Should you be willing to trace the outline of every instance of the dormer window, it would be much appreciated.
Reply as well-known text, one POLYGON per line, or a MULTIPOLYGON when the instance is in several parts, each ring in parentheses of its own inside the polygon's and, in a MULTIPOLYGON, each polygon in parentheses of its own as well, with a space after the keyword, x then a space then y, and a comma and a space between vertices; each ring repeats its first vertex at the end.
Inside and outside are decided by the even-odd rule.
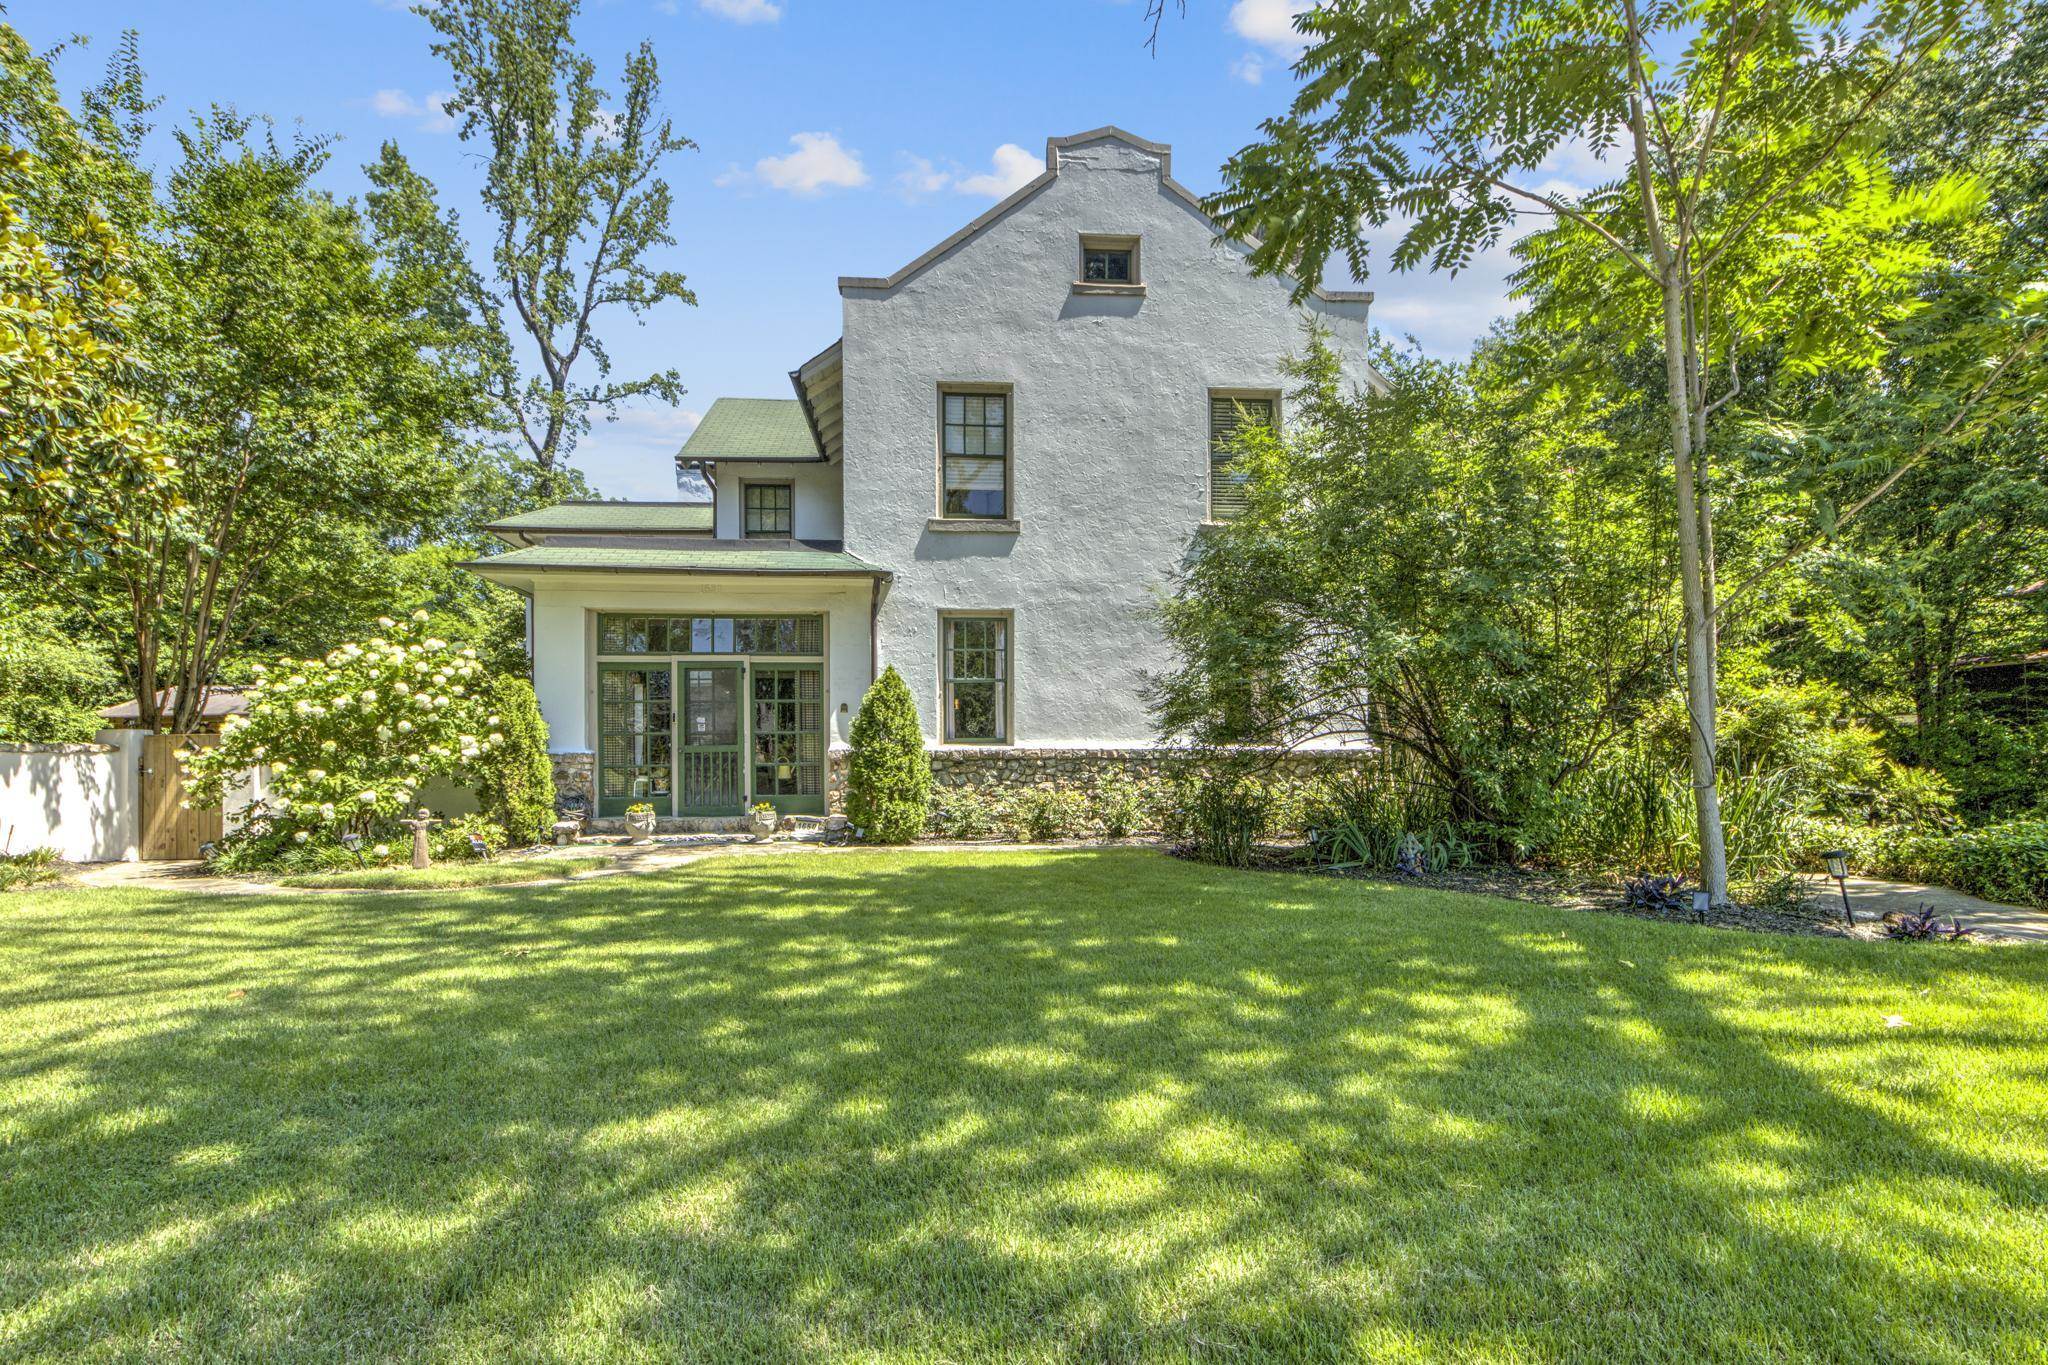
POLYGON ((1139 239, 1134 236, 1118 236, 1087 234, 1081 237, 1080 267, 1076 283, 1077 290, 1107 292, 1136 292, 1142 289, 1139 254, 1139 239))

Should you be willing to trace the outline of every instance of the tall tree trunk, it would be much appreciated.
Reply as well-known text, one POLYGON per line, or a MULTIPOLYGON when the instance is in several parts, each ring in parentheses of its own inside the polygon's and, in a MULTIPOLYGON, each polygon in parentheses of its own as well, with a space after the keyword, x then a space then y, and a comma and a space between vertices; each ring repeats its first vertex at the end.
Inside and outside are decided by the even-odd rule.
POLYGON ((1686 683, 1691 770, 1701 853, 1701 880, 1716 907, 1729 903, 1727 865, 1716 773, 1716 648, 1702 533, 1706 523, 1699 494, 1692 442, 1693 417, 1688 369, 1689 349, 1682 278, 1684 254, 1673 254, 1660 262, 1668 399, 1677 503, 1677 525, 1686 645, 1686 683))

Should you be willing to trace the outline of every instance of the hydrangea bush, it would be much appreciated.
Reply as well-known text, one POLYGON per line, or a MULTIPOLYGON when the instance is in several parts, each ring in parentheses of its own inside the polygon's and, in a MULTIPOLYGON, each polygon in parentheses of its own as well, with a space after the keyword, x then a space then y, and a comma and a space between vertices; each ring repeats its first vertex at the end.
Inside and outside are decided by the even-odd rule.
POLYGON ((501 717, 491 712, 475 651, 423 634, 424 610, 403 623, 380 617, 381 636, 340 646, 321 659, 283 660, 271 668, 257 667, 246 714, 226 719, 219 744, 205 749, 180 751, 195 804, 217 806, 244 771, 263 765, 270 767, 270 814, 299 827, 369 832, 407 812, 422 784, 433 777, 463 778, 505 743, 501 717))

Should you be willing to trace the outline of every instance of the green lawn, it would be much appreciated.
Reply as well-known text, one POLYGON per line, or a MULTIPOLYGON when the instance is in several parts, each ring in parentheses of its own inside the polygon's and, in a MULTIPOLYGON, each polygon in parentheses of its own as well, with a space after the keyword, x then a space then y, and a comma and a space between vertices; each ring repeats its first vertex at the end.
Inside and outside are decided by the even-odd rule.
POLYGON ((306 889, 352 889, 357 890, 440 889, 511 884, 565 877, 609 866, 614 860, 601 855, 582 856, 546 856, 495 862, 447 862, 416 870, 408 866, 378 867, 291 875, 277 879, 281 886, 306 889))
POLYGON ((1203 1358, 2025 1360, 2048 1353, 2048 952, 1762 937, 1341 882, 1220 871, 1123 851, 731 856, 652 876, 410 897, 212 897, 71 890, 0 898, 0 1359, 1203 1358))

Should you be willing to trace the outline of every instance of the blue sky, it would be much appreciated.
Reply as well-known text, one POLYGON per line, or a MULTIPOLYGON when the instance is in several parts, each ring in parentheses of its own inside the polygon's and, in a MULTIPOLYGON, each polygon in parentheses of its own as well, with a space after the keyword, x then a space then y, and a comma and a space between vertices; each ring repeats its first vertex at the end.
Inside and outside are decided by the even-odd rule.
MULTIPOLYGON (((643 406, 593 430, 574 458, 607 496, 674 497, 669 457, 715 396, 788 396, 787 371, 838 336, 837 276, 889 274, 1043 167, 1044 139, 1111 123, 1173 146, 1175 176, 1200 193, 1218 186, 1217 166, 1290 98, 1290 0, 1190 0, 1186 18, 1168 17, 1157 57, 1145 50, 1141 0, 586 0, 578 35, 608 80, 640 38, 652 38, 662 65, 667 111, 702 150, 673 159, 676 245, 666 263, 687 273, 700 306, 667 305, 640 326, 617 314, 604 330, 622 374, 674 365, 690 391, 678 408, 643 406)), ((362 192, 361 165, 394 138, 474 231, 482 226, 476 160, 435 107, 448 73, 430 53, 427 24, 392 0, 13 0, 7 17, 40 49, 81 33, 96 42, 59 63, 69 89, 89 82, 121 29, 136 28, 164 124, 215 101, 341 139, 325 179, 339 196, 362 192)), ((1439 354, 1461 354, 1503 308, 1504 250, 1453 280, 1414 273, 1373 277, 1376 325, 1439 354)))

